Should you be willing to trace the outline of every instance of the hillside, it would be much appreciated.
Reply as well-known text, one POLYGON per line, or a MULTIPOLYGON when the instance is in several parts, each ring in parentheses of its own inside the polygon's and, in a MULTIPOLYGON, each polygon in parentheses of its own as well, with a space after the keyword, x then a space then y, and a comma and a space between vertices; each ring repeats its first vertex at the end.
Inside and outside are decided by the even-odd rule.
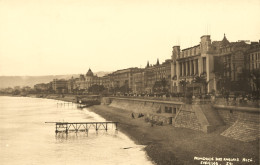
MULTIPOLYGON (((32 87, 36 84, 41 83, 47 83, 53 80, 54 79, 69 79, 73 76, 75 78, 79 77, 79 74, 72 74, 68 75, 56 75, 38 76, 0 76, 0 88, 4 88, 11 87, 19 86, 23 87, 24 86, 28 86, 32 87)), ((100 77, 105 75, 106 74, 110 73, 108 72, 97 72, 93 74, 100 76, 100 77)))

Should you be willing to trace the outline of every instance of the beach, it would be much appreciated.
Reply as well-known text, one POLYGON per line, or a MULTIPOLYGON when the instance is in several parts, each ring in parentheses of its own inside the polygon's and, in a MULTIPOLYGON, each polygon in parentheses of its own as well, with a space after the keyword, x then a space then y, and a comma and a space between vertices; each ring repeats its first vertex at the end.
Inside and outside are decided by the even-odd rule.
MULTIPOLYGON (((255 141, 250 143, 243 142, 224 137, 219 134, 227 127, 221 127, 216 131, 209 134, 184 128, 176 128, 170 125, 158 126, 145 121, 144 117, 138 119, 136 114, 134 120, 131 116, 131 113, 121 109, 115 108, 105 105, 95 105, 88 109, 100 115, 108 121, 118 121, 119 123, 118 128, 138 144, 146 146, 145 150, 148 156, 158 165, 164 165, 175 164, 173 165, 183 164, 187 165, 191 164, 195 165, 201 163, 193 158, 196 157, 238 158, 241 160, 244 158, 252 158, 253 162, 246 162, 245 164, 249 165, 254 164, 259 165, 259 142, 255 141)), ((243 164, 243 162, 239 162, 239 164, 243 164)), ((235 162, 234 165, 238 165, 235 162)))

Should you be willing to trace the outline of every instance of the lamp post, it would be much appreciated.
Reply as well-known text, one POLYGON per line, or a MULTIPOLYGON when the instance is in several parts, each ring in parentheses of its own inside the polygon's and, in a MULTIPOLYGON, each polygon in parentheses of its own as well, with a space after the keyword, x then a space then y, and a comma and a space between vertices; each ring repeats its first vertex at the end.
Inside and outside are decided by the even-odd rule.
POLYGON ((195 80, 193 78, 192 82, 193 92, 193 96, 191 97, 194 97, 194 86, 195 80))

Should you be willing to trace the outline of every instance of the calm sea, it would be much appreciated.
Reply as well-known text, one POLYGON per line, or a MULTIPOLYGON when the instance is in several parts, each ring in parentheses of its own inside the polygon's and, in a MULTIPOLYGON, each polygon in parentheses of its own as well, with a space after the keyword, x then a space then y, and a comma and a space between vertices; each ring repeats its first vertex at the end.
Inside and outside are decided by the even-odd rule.
POLYGON ((59 105, 56 103, 64 103, 60 101, 36 98, 14 97, 10 97, 0 96, 0 165, 37 165, 41 164, 46 165, 58 164, 63 165, 120 165, 124 164, 129 165, 146 165, 153 164, 147 157, 143 149, 144 146, 137 145, 126 136, 119 131, 116 131, 112 128, 107 131, 98 131, 98 133, 94 130, 90 131, 88 134, 83 132, 77 133, 71 132, 67 135, 62 133, 55 134, 55 124, 46 124, 47 121, 85 122, 98 121, 104 121, 106 120, 96 114, 85 109, 82 110, 78 109, 76 105, 64 106, 59 105))

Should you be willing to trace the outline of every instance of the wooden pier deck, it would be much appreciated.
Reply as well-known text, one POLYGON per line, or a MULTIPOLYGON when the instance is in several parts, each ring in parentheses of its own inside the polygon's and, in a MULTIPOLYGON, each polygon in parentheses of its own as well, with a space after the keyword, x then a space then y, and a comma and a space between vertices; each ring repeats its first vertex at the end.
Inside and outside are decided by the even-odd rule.
POLYGON ((58 101, 57 106, 67 106, 65 105, 70 106, 71 105, 72 106, 76 103, 70 102, 59 102, 58 101))
POLYGON ((82 132, 87 132, 90 130, 88 129, 94 128, 96 131, 101 130, 108 130, 108 125, 110 125, 115 126, 115 130, 118 130, 117 126, 119 122, 116 122, 108 121, 106 122, 44 122, 47 123, 55 123, 56 127, 55 133, 63 132, 67 133, 66 134, 70 132, 68 131, 73 131, 77 132, 81 131, 82 132))

